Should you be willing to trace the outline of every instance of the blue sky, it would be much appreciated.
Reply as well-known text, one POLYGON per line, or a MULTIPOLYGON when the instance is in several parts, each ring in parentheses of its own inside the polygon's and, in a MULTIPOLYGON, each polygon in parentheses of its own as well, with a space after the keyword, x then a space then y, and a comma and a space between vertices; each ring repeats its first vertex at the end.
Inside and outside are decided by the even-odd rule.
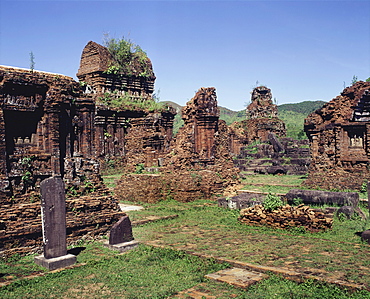
POLYGON ((35 69, 67 75, 75 78, 83 48, 91 40, 102 44, 104 32, 115 38, 128 37, 144 49, 152 61, 157 78, 155 88, 160 91, 160 99, 173 101, 184 105, 200 87, 216 87, 219 105, 235 110, 242 110, 250 99, 250 93, 257 83, 268 86, 279 104, 315 100, 329 101, 340 93, 345 85, 349 86, 354 75, 363 81, 370 76, 370 0, 334 1, 73 1, 34 1, 0 0, 0 64, 28 68, 30 64, 30 51, 35 55, 35 69))

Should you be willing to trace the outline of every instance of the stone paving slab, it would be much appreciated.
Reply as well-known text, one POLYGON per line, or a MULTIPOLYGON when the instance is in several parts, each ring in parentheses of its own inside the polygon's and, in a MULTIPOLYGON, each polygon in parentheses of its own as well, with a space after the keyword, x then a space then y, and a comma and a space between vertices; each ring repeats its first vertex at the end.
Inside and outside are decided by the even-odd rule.
POLYGON ((230 269, 221 270, 215 273, 205 275, 206 278, 218 281, 227 283, 231 285, 245 289, 254 284, 268 277, 267 274, 260 273, 240 268, 233 268, 228 268, 230 269))
MULTIPOLYGON (((202 258, 215 259, 220 262, 224 262, 228 263, 233 267, 244 269, 254 272, 261 273, 265 273, 270 272, 275 274, 280 275, 285 278, 297 282, 302 282, 309 279, 316 281, 324 282, 337 285, 343 287, 347 288, 351 290, 360 290, 365 289, 370 291, 369 287, 365 285, 352 282, 335 279, 324 277, 317 276, 312 274, 307 274, 303 272, 298 272, 294 270, 290 269, 268 266, 259 265, 246 262, 243 262, 226 258, 218 257, 211 255, 206 254, 192 251, 184 249, 158 244, 152 241, 144 242, 144 243, 150 246, 164 248, 170 248, 180 250, 185 252, 188 254, 194 255, 202 258)), ((310 272, 315 269, 310 268, 310 272)))
POLYGON ((196 290, 203 285, 205 284, 203 283, 196 286, 186 290, 178 293, 177 295, 169 297, 171 298, 188 299, 186 298, 199 299, 216 299, 216 297, 211 295, 208 295, 207 293, 196 290))
POLYGON ((131 205, 130 205, 119 203, 119 206, 122 212, 135 211, 141 210, 145 208, 141 206, 131 205))

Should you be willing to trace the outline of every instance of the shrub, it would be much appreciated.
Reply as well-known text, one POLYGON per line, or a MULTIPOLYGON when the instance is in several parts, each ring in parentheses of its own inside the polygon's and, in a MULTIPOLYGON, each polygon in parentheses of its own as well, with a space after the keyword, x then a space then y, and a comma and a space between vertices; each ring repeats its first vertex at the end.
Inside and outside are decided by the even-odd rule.
POLYGON ((142 174, 145 169, 145 167, 143 163, 139 163, 141 164, 136 165, 136 168, 135 173, 138 174, 142 174))
POLYGON ((110 38, 107 34, 105 37, 104 44, 112 56, 113 60, 110 66, 107 71, 108 74, 116 74, 123 73, 130 76, 133 75, 137 75, 143 77, 149 77, 153 75, 153 72, 151 66, 150 61, 146 54, 139 45, 137 45, 129 39, 124 38, 120 39, 110 38))
POLYGON ((280 198, 279 196, 269 193, 263 203, 263 207, 267 210, 273 211, 274 210, 282 206, 283 206, 283 202, 280 198))
POLYGON ((303 203, 303 200, 300 198, 293 198, 292 202, 293 204, 293 205, 297 206, 303 203))

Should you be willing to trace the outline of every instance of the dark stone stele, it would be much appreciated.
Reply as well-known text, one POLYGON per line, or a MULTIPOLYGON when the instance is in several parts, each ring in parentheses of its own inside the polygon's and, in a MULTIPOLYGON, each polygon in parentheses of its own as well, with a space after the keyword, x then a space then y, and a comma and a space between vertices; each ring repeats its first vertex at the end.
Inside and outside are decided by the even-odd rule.
POLYGON ((134 240, 132 232, 132 227, 131 222, 128 216, 123 216, 118 222, 114 224, 110 232, 109 243, 109 245, 113 245, 131 241, 134 240))
POLYGON ((71 265, 76 262, 76 256, 67 253, 66 236, 66 215, 65 192, 63 180, 59 177, 52 177, 45 180, 40 184, 41 194, 41 210, 43 229, 44 255, 35 258, 36 263, 51 270, 57 269, 71 265))
POLYGON ((53 258, 65 255, 67 254, 66 237, 66 216, 65 193, 63 180, 59 177, 54 177, 44 180, 41 184, 41 203, 43 227, 44 254, 45 258, 53 258))

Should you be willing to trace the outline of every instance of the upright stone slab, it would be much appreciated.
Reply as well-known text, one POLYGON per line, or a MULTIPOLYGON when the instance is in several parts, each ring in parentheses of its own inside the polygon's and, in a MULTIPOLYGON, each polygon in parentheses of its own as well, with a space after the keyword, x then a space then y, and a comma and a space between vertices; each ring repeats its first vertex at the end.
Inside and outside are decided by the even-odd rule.
POLYGON ((121 252, 123 252, 133 248, 137 246, 138 242, 134 240, 132 232, 132 227, 131 222, 128 216, 124 216, 115 224, 113 226, 110 232, 109 243, 105 244, 107 246, 112 249, 118 250, 121 252))
POLYGON ((135 238, 133 238, 131 222, 128 216, 124 216, 115 224, 113 226, 110 232, 109 243, 111 245, 132 241, 135 238))
POLYGON ((52 177, 45 180, 40 184, 41 194, 41 207, 44 253, 43 255, 35 258, 36 263, 51 270, 68 266, 76 262, 76 256, 67 253, 66 234, 66 216, 65 193, 63 180, 59 177, 52 177))

